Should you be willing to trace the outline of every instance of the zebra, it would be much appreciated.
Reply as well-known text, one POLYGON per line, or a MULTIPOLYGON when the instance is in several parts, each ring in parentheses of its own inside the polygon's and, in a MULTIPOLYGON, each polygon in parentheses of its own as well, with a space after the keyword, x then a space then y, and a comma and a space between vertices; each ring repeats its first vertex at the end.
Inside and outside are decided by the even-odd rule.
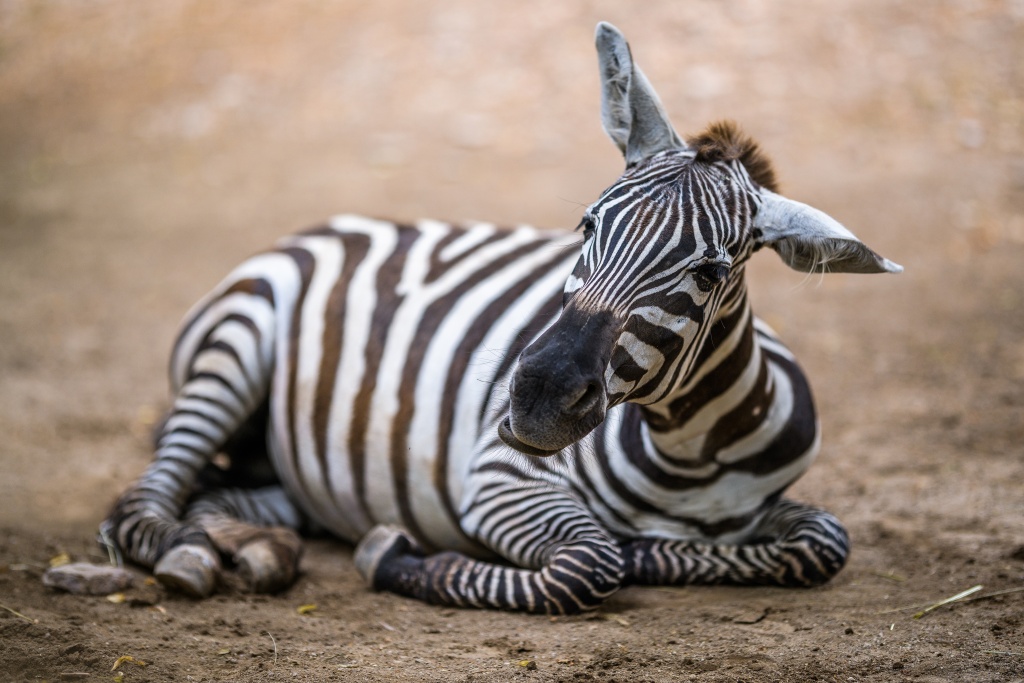
POLYGON ((902 267, 876 254, 828 214, 778 194, 774 171, 760 147, 729 121, 684 140, 676 133, 619 29, 601 22, 596 30, 604 129, 625 157, 625 171, 584 213, 576 232, 424 220, 408 225, 346 214, 288 239, 242 263, 186 316, 171 355, 173 404, 157 438, 155 460, 120 497, 101 527, 101 538, 122 557, 149 568, 165 584, 201 598, 212 593, 220 574, 233 566, 253 592, 281 591, 296 579, 303 533, 321 531, 356 544, 355 565, 369 586, 435 604, 565 614, 594 609, 623 586, 635 584, 821 585, 842 569, 849 551, 848 533, 833 514, 782 497, 820 449, 819 423, 807 381, 791 352, 750 309, 744 267, 753 253, 768 246, 795 270, 807 272, 897 273, 902 267))

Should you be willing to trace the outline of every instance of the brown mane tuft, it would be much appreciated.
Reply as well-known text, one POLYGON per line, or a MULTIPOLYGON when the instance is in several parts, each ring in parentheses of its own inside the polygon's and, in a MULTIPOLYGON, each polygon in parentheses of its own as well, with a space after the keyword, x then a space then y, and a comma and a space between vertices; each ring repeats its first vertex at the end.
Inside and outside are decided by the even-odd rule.
POLYGON ((754 140, 743 133, 733 121, 721 121, 713 123, 702 133, 687 140, 688 145, 696 151, 695 161, 710 162, 739 160, 743 165, 754 182, 771 191, 777 192, 777 180, 770 161, 754 140))

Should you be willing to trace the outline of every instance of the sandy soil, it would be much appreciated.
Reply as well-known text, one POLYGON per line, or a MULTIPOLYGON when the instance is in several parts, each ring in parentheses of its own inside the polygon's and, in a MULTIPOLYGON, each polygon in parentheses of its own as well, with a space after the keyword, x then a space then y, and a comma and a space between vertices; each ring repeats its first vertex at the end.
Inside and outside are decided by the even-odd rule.
POLYGON ((120 664, 124 681, 402 680, 995 681, 1024 680, 1024 592, 945 606, 914 620, 920 607, 980 584, 976 597, 1024 587, 1024 6, 1019 1, 853 2, 666 0, 626 10, 612 2, 423 3, 411 2, 0 2, 0 572, 0 680, 111 680, 117 658, 129 655, 149 665, 120 664), (163 364, 178 321, 190 305, 238 261, 284 233, 346 210, 405 219, 426 216, 568 226, 621 168, 621 158, 600 130, 592 28, 599 18, 619 24, 681 131, 693 132, 714 118, 735 117, 774 155, 787 194, 827 210, 907 271, 898 277, 802 278, 765 253, 751 275, 756 308, 793 345, 815 383, 825 434, 823 455, 791 495, 827 506, 847 522, 856 546, 849 566, 831 585, 814 591, 630 588, 595 615, 560 619, 437 609, 361 587, 347 547, 322 540, 310 544, 298 585, 279 597, 246 596, 229 587, 208 601, 193 602, 144 585, 121 602, 57 594, 41 586, 39 576, 53 556, 102 561, 91 536, 117 492, 143 469, 149 457, 148 430, 167 402, 163 364))

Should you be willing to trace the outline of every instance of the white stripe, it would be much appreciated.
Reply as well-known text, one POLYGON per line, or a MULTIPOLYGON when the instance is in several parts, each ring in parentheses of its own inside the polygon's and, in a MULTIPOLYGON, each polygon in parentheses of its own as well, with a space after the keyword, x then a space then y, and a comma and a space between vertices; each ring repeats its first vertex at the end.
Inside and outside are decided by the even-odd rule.
POLYGON ((476 223, 462 235, 450 243, 439 252, 438 257, 442 262, 448 262, 478 246, 496 234, 496 227, 490 223, 476 223))
MULTIPOLYGON (((322 357, 326 307, 331 292, 341 273, 341 266, 344 261, 344 249, 341 240, 333 236, 309 236, 301 240, 299 245, 314 257, 315 267, 301 305, 297 354, 295 373, 295 401, 293 421, 296 452, 294 459, 305 495, 304 505, 323 523, 331 529, 345 522, 333 504, 328 486, 328 475, 318 457, 312 420, 322 357)), ((325 453, 327 470, 331 468, 332 462, 330 455, 325 453)))

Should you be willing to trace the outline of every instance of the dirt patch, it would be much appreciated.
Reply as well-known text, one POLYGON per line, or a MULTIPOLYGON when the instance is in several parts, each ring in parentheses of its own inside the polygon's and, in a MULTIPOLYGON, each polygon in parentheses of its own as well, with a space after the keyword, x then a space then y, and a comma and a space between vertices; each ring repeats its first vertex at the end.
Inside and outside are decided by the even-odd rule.
POLYGON ((0 586, 0 679, 109 680, 117 670, 130 680, 409 680, 698 681, 835 680, 1005 681, 1024 678, 1024 592, 960 602, 913 619, 922 607, 981 584, 973 598, 1024 587, 1024 64, 1024 18, 1016 2, 943 3, 922 14, 913 4, 845 1, 814 9, 801 2, 707 2, 648 2, 630 11, 581 3, 518 3, 515 9, 467 2, 431 3, 0 3, 0 586), (53 556, 103 561, 91 535, 113 497, 149 460, 149 430, 166 402, 164 362, 178 321, 190 305, 238 261, 284 233, 346 210, 406 219, 424 216, 569 226, 621 169, 621 159, 601 131, 591 30, 599 18, 621 26, 681 132, 696 132, 713 118, 734 117, 773 155, 787 194, 825 209, 907 271, 898 277, 801 278, 764 254, 750 273, 755 308, 796 350, 815 386, 824 428, 824 454, 791 495, 830 508, 848 524, 856 546, 849 566, 831 585, 815 590, 629 588, 594 615, 560 618, 439 609, 363 589, 348 547, 322 540, 310 543, 299 582, 283 596, 249 596, 229 585, 208 601, 192 602, 143 583, 118 602, 56 594, 38 580, 53 556))

